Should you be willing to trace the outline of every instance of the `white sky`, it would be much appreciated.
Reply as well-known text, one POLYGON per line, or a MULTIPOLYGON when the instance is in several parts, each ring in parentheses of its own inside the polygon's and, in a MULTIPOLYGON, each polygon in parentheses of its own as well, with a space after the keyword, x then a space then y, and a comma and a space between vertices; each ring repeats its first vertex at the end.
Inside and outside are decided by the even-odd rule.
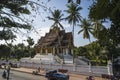
MULTIPOLYGON (((45 13, 40 10, 41 14, 35 14, 36 18, 34 18, 34 22, 32 24, 35 28, 35 30, 32 30, 31 33, 27 34, 26 32, 26 35, 20 33, 17 38, 15 42, 14 40, 14 44, 21 43, 22 43, 22 42, 26 44, 26 42, 24 40, 28 39, 26 37, 30 36, 30 38, 31 36, 34 40, 36 44, 39 38, 40 40, 40 37, 45 35, 45 33, 49 32, 50 26, 54 23, 46 18, 47 17, 51 15, 49 13, 45 13)), ((67 10, 66 6, 67 0, 50 0, 52 1, 46 4, 46 5, 50 7, 52 8, 50 9, 54 9, 67 10)), ((77 34, 80 29, 80 27, 76 26, 75 31, 75 33, 74 42, 75 46, 79 47, 77 46, 83 46, 87 44, 89 44, 89 40, 87 39, 83 39, 83 38, 82 34, 77 35, 79 34, 77 34)), ((81 7, 84 9, 80 11, 80 13, 83 18, 87 18, 88 14, 89 13, 88 8, 91 3, 89 0, 82 0, 81 7)), ((64 21, 60 23, 64 26, 64 27, 66 31, 66 32, 70 32, 72 31, 72 27, 66 22, 64 21)), ((91 41, 95 40, 95 39, 91 37, 91 41)), ((66 13, 65 16, 63 17, 66 17, 66 13)), ((65 13, 64 11, 63 14, 65 13)), ((46 0, 42 0, 44 1, 46 0)))

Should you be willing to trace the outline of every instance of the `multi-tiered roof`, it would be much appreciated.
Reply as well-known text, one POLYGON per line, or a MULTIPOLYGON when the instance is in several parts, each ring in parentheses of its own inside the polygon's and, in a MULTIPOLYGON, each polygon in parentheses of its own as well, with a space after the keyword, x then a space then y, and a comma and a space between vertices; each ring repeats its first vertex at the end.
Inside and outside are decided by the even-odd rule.
POLYGON ((73 43, 72 40, 73 42, 72 32, 65 32, 65 30, 60 30, 58 27, 57 29, 55 28, 51 29, 50 30, 48 33, 46 33, 44 37, 41 37, 41 39, 39 39, 37 46, 38 47, 44 48, 45 47, 60 47, 58 46, 65 47, 73 47, 73 43))

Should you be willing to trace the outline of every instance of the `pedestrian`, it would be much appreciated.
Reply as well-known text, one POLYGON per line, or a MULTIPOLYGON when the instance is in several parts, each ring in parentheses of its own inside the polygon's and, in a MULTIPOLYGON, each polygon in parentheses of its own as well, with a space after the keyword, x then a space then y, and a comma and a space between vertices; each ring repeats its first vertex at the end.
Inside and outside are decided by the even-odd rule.
POLYGON ((5 78, 6 78, 6 68, 3 72, 2 77, 5 78))
POLYGON ((9 80, 10 70, 10 65, 8 65, 7 68, 7 80, 9 80))
POLYGON ((38 67, 38 72, 40 72, 40 67, 38 67))

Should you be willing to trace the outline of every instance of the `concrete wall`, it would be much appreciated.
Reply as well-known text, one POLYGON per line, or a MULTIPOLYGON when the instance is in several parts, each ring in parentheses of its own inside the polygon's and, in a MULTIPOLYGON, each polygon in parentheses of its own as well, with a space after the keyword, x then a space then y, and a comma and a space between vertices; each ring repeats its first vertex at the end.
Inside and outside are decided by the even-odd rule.
POLYGON ((47 70, 51 70, 52 68, 52 70, 59 69, 66 69, 70 72, 78 74, 83 74, 87 75, 91 74, 97 76, 101 76, 101 74, 110 74, 107 72, 111 72, 112 71, 108 71, 108 67, 106 66, 96 66, 82 65, 74 65, 60 64, 48 64, 38 63, 34 63, 22 62, 21 61, 20 66, 25 67, 35 68, 39 67, 43 68, 47 70))

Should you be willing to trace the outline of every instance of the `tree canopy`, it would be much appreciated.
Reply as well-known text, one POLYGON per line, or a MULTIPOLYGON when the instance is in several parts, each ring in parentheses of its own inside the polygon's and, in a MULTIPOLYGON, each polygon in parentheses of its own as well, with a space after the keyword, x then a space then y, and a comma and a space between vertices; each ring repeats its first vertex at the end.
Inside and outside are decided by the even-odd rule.
POLYGON ((30 37, 28 37, 27 42, 28 42, 28 46, 32 46, 34 43, 33 39, 30 37))
POLYGON ((110 22, 108 22, 112 25, 107 27, 110 27, 108 28, 108 32, 110 40, 112 40, 113 44, 118 45, 116 44, 120 44, 120 17, 119 19, 120 13, 120 6, 119 8, 120 4, 120 1, 118 0, 97 0, 93 1, 93 3, 90 8, 89 18, 90 17, 92 19, 96 20, 100 20, 105 21, 106 20, 110 20, 110 22))
POLYGON ((82 28, 81 29, 78 33, 79 35, 82 31, 83 33, 83 38, 85 39, 86 38, 90 40, 90 33, 92 33, 91 22, 91 21, 86 19, 85 17, 81 22, 81 25, 78 25, 82 28))
POLYGON ((28 8, 27 9, 28 0, 0 0, 0 29, 1 27, 0 34, 0 39, 3 40, 3 39, 7 40, 12 39, 16 37, 14 34, 16 29, 22 29, 20 28, 26 29, 30 29, 31 27, 31 26, 24 18, 20 17, 25 14, 30 14, 30 12, 28 8))
POLYGON ((51 12, 52 16, 53 17, 48 16, 48 19, 54 21, 54 24, 50 27, 54 28, 52 27, 59 27, 63 29, 65 28, 63 26, 60 22, 65 19, 63 17, 62 11, 61 11, 57 9, 58 10, 54 10, 54 12, 51 12))

